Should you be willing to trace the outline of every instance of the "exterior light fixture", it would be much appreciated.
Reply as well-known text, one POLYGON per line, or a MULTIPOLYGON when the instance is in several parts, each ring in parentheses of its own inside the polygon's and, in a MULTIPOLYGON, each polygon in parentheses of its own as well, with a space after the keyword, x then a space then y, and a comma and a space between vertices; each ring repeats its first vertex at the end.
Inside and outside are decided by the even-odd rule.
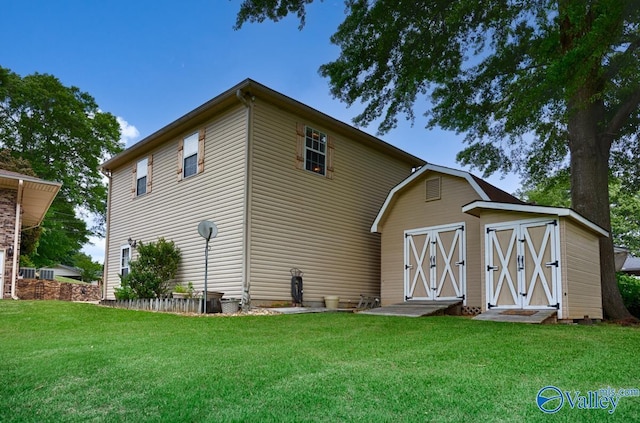
POLYGON ((128 239, 128 243, 131 247, 136 248, 137 242, 138 241, 133 240, 130 236, 128 239))

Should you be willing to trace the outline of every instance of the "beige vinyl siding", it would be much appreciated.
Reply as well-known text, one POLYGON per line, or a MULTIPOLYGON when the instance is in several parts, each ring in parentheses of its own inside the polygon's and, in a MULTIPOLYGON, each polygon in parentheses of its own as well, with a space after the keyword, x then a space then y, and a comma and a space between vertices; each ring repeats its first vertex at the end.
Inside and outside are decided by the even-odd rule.
POLYGON ((516 212, 497 210, 491 210, 487 209, 482 211, 482 225, 491 224, 510 222, 543 218, 547 218, 550 220, 559 220, 559 216, 530 213, 516 212))
POLYGON ((597 236, 572 222, 564 218, 561 223, 561 247, 563 251, 564 265, 562 269, 563 275, 563 319, 582 319, 586 315, 594 319, 602 319, 601 287, 600 282, 599 241, 597 236))
MULTIPOLYGON (((562 316, 563 320, 582 319, 586 314, 595 319, 602 319, 599 257, 599 245, 598 236, 569 219, 548 215, 486 210, 482 212, 481 221, 482 229, 487 224, 491 224, 541 218, 546 218, 550 220, 558 220, 560 224, 560 250, 559 255, 560 265, 562 316)), ((485 276, 483 272, 482 299, 486 296, 485 276)), ((485 246, 483 241, 482 246, 482 265, 484 269, 484 252, 485 246)), ((486 300, 483 304, 483 310, 486 309, 486 300)))
POLYGON ((468 306, 479 306, 481 302, 481 286, 482 277, 480 265, 480 237, 479 218, 461 212, 462 205, 481 199, 465 179, 433 172, 427 172, 396 195, 395 200, 381 225, 382 239, 382 277, 381 298, 383 306, 404 301, 404 231, 407 230, 461 222, 465 222, 466 252, 466 285, 468 306), (441 176, 440 199, 427 201, 426 180, 441 176))
POLYGON ((240 105, 207 123, 190 129, 174 139, 167 141, 148 154, 153 154, 153 191, 144 196, 132 199, 130 191, 131 181, 131 163, 116 169, 112 175, 112 193, 110 207, 109 249, 107 263, 107 298, 113 298, 113 287, 119 285, 118 273, 120 248, 129 237, 146 242, 154 241, 161 237, 175 242, 183 254, 177 278, 178 283, 192 281, 196 290, 204 289, 204 255, 205 241, 197 234, 197 224, 204 219, 216 221, 219 231, 218 237, 212 240, 209 256, 209 289, 221 291, 230 296, 240 296, 242 289, 242 226, 243 220, 244 168, 246 132, 246 109, 240 105), (176 181, 178 145, 180 139, 204 127, 206 131, 204 169, 200 174, 176 181))
POLYGON ((389 190, 410 174, 410 165, 334 132, 330 128, 269 106, 258 99, 255 104, 252 172, 250 274, 252 300, 291 300, 289 268, 298 267, 304 272, 304 302, 320 302, 325 295, 339 295, 343 304, 357 302, 360 294, 378 295, 380 287, 380 235, 370 233, 370 227, 389 190), (297 125, 300 123, 326 133, 335 144, 332 179, 297 168, 297 125))

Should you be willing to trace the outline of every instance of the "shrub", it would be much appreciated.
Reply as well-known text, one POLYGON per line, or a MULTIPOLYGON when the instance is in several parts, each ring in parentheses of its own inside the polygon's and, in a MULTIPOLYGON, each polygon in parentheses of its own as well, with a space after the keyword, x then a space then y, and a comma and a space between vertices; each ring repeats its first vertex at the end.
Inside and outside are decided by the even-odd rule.
POLYGON ((134 260, 130 260, 130 272, 125 276, 121 278, 121 283, 122 289, 128 288, 132 290, 136 298, 160 298, 167 295, 169 285, 176 275, 181 256, 180 251, 175 245, 173 241, 167 241, 163 238, 159 238, 157 242, 153 242, 146 244, 139 240, 136 248, 139 256, 134 260))
POLYGON ((123 280, 124 278, 121 277, 121 286, 114 289, 114 295, 117 300, 124 300, 137 299, 138 297, 134 290, 129 286, 127 281, 123 280))
POLYGON ((632 314, 640 319, 640 279, 624 273, 617 273, 616 275, 620 291, 625 305, 631 314, 632 314))
POLYGON ((173 292, 178 293, 187 294, 186 297, 188 298, 192 298, 194 293, 194 289, 193 284, 192 282, 188 282, 187 286, 182 285, 180 284, 176 284, 173 289, 173 292))

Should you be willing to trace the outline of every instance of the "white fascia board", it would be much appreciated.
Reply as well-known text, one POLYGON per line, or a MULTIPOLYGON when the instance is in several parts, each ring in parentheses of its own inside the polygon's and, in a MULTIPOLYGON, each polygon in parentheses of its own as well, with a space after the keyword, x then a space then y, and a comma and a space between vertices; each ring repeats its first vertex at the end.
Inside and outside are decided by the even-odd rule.
POLYGON ((476 201, 466 205, 461 209, 465 213, 478 209, 484 209, 519 212, 552 215, 562 217, 569 217, 582 225, 603 236, 609 237, 609 233, 605 230, 573 210, 568 208, 553 207, 532 205, 480 201, 476 201))
POLYGON ((395 194, 421 176, 424 172, 431 171, 449 175, 466 179, 472 187, 484 201, 490 201, 490 199, 486 193, 482 190, 473 177, 467 172, 432 164, 426 164, 412 174, 403 181, 397 185, 390 191, 373 223, 370 231, 373 233, 379 232, 379 224, 391 203, 395 194))

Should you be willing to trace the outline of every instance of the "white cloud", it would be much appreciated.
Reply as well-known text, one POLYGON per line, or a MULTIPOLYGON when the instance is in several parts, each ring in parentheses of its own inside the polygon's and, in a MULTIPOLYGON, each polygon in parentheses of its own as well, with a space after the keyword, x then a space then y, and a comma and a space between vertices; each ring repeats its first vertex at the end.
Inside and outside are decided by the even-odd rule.
POLYGON ((89 243, 84 245, 81 251, 91 256, 93 260, 100 263, 104 263, 105 249, 105 239, 93 236, 89 238, 89 243))
POLYGON ((138 129, 134 126, 128 123, 123 117, 117 116, 116 119, 120 126, 121 132, 121 140, 125 145, 125 147, 129 147, 134 144, 136 140, 140 135, 138 129))

